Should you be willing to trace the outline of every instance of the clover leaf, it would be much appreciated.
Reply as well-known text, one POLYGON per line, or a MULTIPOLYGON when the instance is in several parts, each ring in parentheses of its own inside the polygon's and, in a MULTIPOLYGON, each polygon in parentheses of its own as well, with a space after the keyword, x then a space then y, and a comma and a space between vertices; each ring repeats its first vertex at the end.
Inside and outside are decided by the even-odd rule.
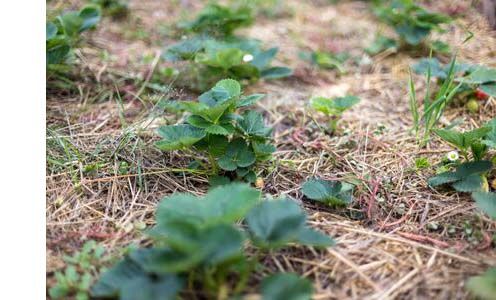
POLYGON ((325 203, 331 205, 340 206, 349 205, 352 201, 353 185, 347 183, 343 183, 338 181, 325 180, 321 179, 310 179, 303 184, 302 189, 302 193, 308 198, 316 201, 325 203))
POLYGON ((264 278, 261 284, 262 300, 310 300, 313 293, 313 288, 311 283, 308 279, 302 278, 293 273, 278 273, 265 278, 264 278))
POLYGON ((206 133, 202 130, 186 124, 176 125, 162 126, 158 129, 158 133, 163 139, 157 142, 156 145, 159 149, 167 151, 174 150, 182 149, 190 146, 194 144, 200 140, 205 137, 206 133))
POLYGON ((482 174, 491 170, 492 166, 491 161, 486 161, 482 160, 478 161, 464 163, 458 166, 454 172, 450 171, 444 172, 430 178, 429 177, 428 184, 433 187, 434 187, 446 184, 451 184, 454 189, 461 192, 474 192, 483 190, 486 182, 481 176, 482 174))
POLYGON ((220 167, 224 170, 229 171, 233 171, 240 167, 248 167, 252 165, 255 161, 256 157, 253 151, 249 147, 243 139, 237 139, 230 142, 224 155, 220 157, 217 161, 220 167))
POLYGON ((263 201, 251 210, 246 218, 246 223, 252 239, 256 245, 265 248, 279 248, 293 242, 311 246, 324 247, 333 245, 333 240, 325 235, 310 228, 305 225, 306 216, 300 208, 295 202, 288 199, 280 199, 282 200, 263 201))

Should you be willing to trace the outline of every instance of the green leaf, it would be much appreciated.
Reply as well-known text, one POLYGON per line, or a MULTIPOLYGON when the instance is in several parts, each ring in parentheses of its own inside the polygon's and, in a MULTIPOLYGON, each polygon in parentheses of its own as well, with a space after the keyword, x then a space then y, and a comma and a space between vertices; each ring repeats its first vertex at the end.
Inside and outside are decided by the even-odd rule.
POLYGON ((495 82, 496 80, 496 68, 489 68, 481 66, 476 69, 476 70, 472 72, 467 76, 463 78, 462 79, 463 82, 469 84, 482 84, 490 82, 495 82))
POLYGON ((57 27, 54 23, 50 22, 47 22, 46 25, 46 39, 47 41, 55 37, 58 31, 57 27))
POLYGON ((79 32, 82 32, 94 27, 100 21, 101 17, 101 13, 99 8, 94 6, 87 6, 82 9, 79 13, 79 17, 82 19, 82 23, 79 29, 79 32))
POLYGON ((496 98, 496 82, 494 83, 486 83, 482 85, 479 86, 479 89, 490 96, 496 98))
POLYGON ((239 129, 246 135, 254 137, 260 137, 264 138, 270 135, 271 131, 271 128, 265 126, 262 114, 252 110, 248 110, 243 113, 242 119, 237 122, 239 129))
POLYGON ((311 282, 307 279, 301 278, 295 274, 291 273, 279 273, 274 275, 264 278, 261 285, 262 297, 263 300, 308 300, 312 299, 313 289, 311 282))
POLYGON ((335 245, 335 241, 333 239, 326 235, 320 232, 308 227, 303 227, 300 231, 297 238, 297 242, 300 244, 309 246, 322 247, 327 247, 335 245))
POLYGON ((160 203, 157 210, 157 225, 166 224, 169 222, 186 220, 198 227, 204 227, 219 224, 231 224, 243 218, 250 209, 259 202, 260 195, 259 191, 245 184, 233 183, 233 184, 216 187, 208 192, 204 197, 197 197, 190 194, 182 194, 180 193, 164 198, 160 203))
POLYGON ((238 108, 243 107, 250 106, 254 104, 265 96, 265 94, 252 94, 252 95, 241 97, 241 98, 237 105, 238 108))
POLYGON ((452 186, 456 191, 463 192, 474 192, 482 190, 484 182, 481 176, 481 175, 474 174, 466 177, 452 184, 452 186))
POLYGON ((215 87, 212 89, 222 89, 228 92, 230 98, 237 97, 241 96, 241 86, 238 81, 237 81, 233 79, 225 79, 216 83, 215 87))
POLYGON ((293 70, 289 68, 285 67, 271 67, 261 71, 261 77, 267 79, 275 79, 287 77, 292 75, 293 74, 293 70))
POLYGON ((305 226, 306 215, 295 202, 288 199, 279 199, 281 200, 264 201, 251 210, 245 220, 254 243, 264 248, 278 248, 290 243, 294 242, 309 246, 324 247, 333 245, 333 240, 327 236, 323 234, 305 226))
POLYGON ((398 48, 398 44, 396 40, 380 35, 376 37, 376 38, 371 45, 367 48, 364 50, 369 54, 374 55, 388 49, 392 49, 396 50, 398 48))
POLYGON ((144 272, 140 266, 128 258, 124 259, 102 275, 96 284, 92 287, 91 291, 92 297, 103 298, 112 298, 117 297, 122 300, 133 300, 137 299, 144 300, 175 300, 177 295, 184 285, 183 280, 175 275, 155 276, 153 277, 144 272))
POLYGON ((213 124, 205 128, 205 132, 215 135, 221 135, 226 136, 233 133, 232 132, 229 128, 224 127, 220 125, 213 124))
POLYGON ((237 139, 228 144, 227 148, 226 153, 218 159, 218 163, 221 168, 227 171, 234 171, 238 167, 246 167, 250 166, 255 162, 256 158, 254 153, 242 139, 237 139))
POLYGON ((428 184, 433 187, 449 183, 452 183, 453 187, 457 190, 463 192, 467 192, 476 191, 480 190, 483 186, 484 182, 480 175, 491 170, 493 164, 489 161, 475 161, 471 162, 464 163, 458 166, 455 172, 444 172, 440 174, 430 178, 429 177, 428 184))
POLYGON ((47 50, 46 55, 47 64, 58 64, 63 63, 69 54, 71 49, 69 45, 63 44, 62 44, 47 50))
POLYGON ((155 144, 160 149, 166 151, 176 150, 186 148, 191 146, 200 140, 205 137, 206 133, 202 130, 197 128, 190 125, 182 124, 184 125, 176 125, 162 126, 158 129, 158 133, 163 139, 155 144))
POLYGON ((477 276, 471 277, 468 281, 466 286, 469 291, 478 298, 488 300, 492 300, 496 299, 495 294, 496 296, 496 268, 493 267, 488 269, 484 274, 477 276))
POLYGON ((412 66, 412 70, 417 74, 424 75, 426 75, 430 68, 431 76, 432 77, 436 77, 444 79, 448 76, 446 72, 437 58, 421 58, 417 63, 412 66))
POLYGON ((265 69, 275 57, 278 51, 278 47, 274 47, 264 51, 262 51, 254 56, 253 60, 250 63, 258 69, 261 70, 265 69))
POLYGON ((342 113, 356 104, 361 100, 355 96, 346 96, 344 97, 340 97, 333 99, 322 97, 315 97, 310 100, 310 104, 312 108, 329 116, 340 116, 342 113))
POLYGON ((485 125, 485 127, 490 128, 490 129, 486 135, 482 142, 486 145, 491 148, 496 148, 496 118, 494 118, 485 125))
POLYGON ((258 245, 265 248, 278 248, 296 240, 300 232, 305 225, 305 216, 299 207, 294 201, 283 199, 284 200, 263 201, 249 212, 246 218, 246 223, 254 241, 258 245))
POLYGON ((333 181, 318 179, 310 179, 303 184, 302 189, 302 193, 308 198, 317 201, 325 203, 331 205, 347 205, 352 202, 352 198, 353 186, 349 184, 344 184, 338 181, 333 181))
POLYGON ((199 253, 190 254, 190 253, 176 251, 169 248, 143 248, 135 251, 130 254, 130 258, 139 265, 148 273, 163 274, 184 272, 194 268, 202 261, 202 255, 199 253))
POLYGON ((478 207, 485 213, 491 217, 491 218, 496 220, 496 193, 486 192, 474 192, 473 194, 472 192, 472 197, 475 201, 478 207))
POLYGON ((69 37, 74 37, 78 35, 83 25, 84 20, 80 17, 78 12, 71 11, 57 17, 57 18, 61 25, 65 34, 69 37))

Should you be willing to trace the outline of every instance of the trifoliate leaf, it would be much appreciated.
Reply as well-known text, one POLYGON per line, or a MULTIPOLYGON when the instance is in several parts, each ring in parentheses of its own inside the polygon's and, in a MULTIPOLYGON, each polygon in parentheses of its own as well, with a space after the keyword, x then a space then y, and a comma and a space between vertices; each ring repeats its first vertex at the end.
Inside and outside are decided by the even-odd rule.
POLYGON ((206 135, 205 131, 187 124, 180 125, 163 126, 158 129, 158 133, 163 139, 157 142, 156 145, 159 149, 166 151, 182 149, 190 146, 202 139, 206 135))
POLYGON ((348 205, 352 200, 352 196, 353 186, 349 184, 345 184, 338 181, 334 181, 318 179, 310 179, 303 184, 302 189, 302 193, 308 198, 317 201, 332 205, 348 205))
POLYGON ((308 279, 302 278, 295 274, 291 273, 280 273, 264 278, 261 285, 262 297, 263 300, 309 300, 312 298, 313 290, 312 284, 308 279))
POLYGON ((478 207, 485 213, 491 217, 491 218, 496 220, 496 193, 488 192, 473 192, 472 197, 475 201, 478 207))

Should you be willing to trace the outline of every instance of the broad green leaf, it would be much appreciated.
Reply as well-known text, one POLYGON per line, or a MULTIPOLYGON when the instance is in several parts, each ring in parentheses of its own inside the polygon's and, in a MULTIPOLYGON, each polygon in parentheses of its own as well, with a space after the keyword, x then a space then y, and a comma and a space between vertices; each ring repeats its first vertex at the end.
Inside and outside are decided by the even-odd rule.
POLYGON ((277 248, 297 240, 300 232, 305 227, 305 216, 299 207, 294 201, 284 199, 282 200, 264 201, 252 209, 246 217, 246 221, 253 240, 258 245, 265 248, 277 248))
POLYGON ((484 274, 477 276, 471 277, 468 281, 466 286, 469 291, 479 299, 488 300, 492 300, 496 299, 496 268, 493 267, 488 269, 484 274))
POLYGON ((467 76, 463 78, 462 79, 463 82, 469 84, 482 84, 490 82, 495 82, 496 80, 496 68, 489 68, 481 66, 467 76))
POLYGON ((103 298, 116 298, 130 300, 140 299, 147 300, 171 300, 175 299, 177 294, 183 287, 183 280, 174 275, 156 276, 150 276, 137 264, 129 258, 125 258, 101 276, 97 283, 92 287, 91 291, 92 297, 103 298))
MULTIPOLYGON (((490 96, 496 98, 496 82, 490 82, 492 83, 486 83, 479 86, 480 91, 481 90, 490 96)), ((496 81, 496 79, 494 80, 496 81)))
POLYGON ((241 94, 241 86, 238 81, 231 79, 225 79, 216 83, 215 87, 212 89, 222 89, 228 91, 230 97, 239 97, 241 94))
POLYGON ((293 70, 289 68, 285 67, 271 67, 261 71, 261 77, 267 79, 275 79, 287 77, 292 75, 293 74, 293 70))
POLYGON ((219 224, 231 224, 243 218, 250 209, 259 202, 260 192, 244 184, 234 183, 233 184, 217 187, 211 190, 203 197, 197 197, 190 194, 177 194, 164 198, 160 203, 157 210, 157 225, 166 224, 175 220, 181 221, 186 220, 196 226, 203 227, 219 224))
POLYGON ((251 95, 245 96, 240 99, 237 105, 238 109, 240 107, 244 107, 249 106, 254 104, 265 96, 265 94, 253 94, 251 95))
POLYGON ((464 149, 467 147, 464 142, 464 138, 463 133, 458 132, 454 130, 438 129, 433 129, 433 132, 439 136, 440 138, 456 147, 464 149))
POLYGON ((163 139, 155 144, 160 149, 166 151, 176 150, 186 148, 191 146, 206 136, 205 132, 202 130, 187 124, 181 125, 175 125, 163 126, 158 129, 158 133, 163 139))
POLYGON ((271 132, 271 128, 265 126, 263 116, 259 113, 255 111, 251 110, 246 110, 242 116, 242 119, 237 122, 238 126, 244 134, 250 136, 263 137, 267 137, 271 132))
POLYGON ((238 167, 246 167, 250 166, 254 163, 256 158, 254 153, 242 139, 237 139, 229 143, 225 154, 218 159, 218 163, 221 168, 228 171, 234 171, 238 167))
POLYGON ((57 18, 61 25, 65 34, 70 37, 74 37, 79 34, 81 28, 82 28, 84 20, 80 17, 78 12, 71 11, 57 17, 57 18))
POLYGON ((496 220, 496 193, 488 192, 473 192, 472 197, 475 201, 478 207, 485 213, 491 217, 491 218, 496 220))
POLYGON ((164 274, 182 272, 187 271, 197 266, 202 261, 202 255, 199 253, 189 253, 181 252, 167 248, 142 248, 130 253, 130 258, 142 267, 147 273, 164 274))
POLYGON ((417 63, 412 66, 412 69, 416 74, 425 75, 427 74, 429 69, 432 77, 436 77, 444 79, 448 76, 446 72, 437 58, 421 58, 417 63))
POLYGON ((434 187, 445 184, 450 183, 456 182, 456 181, 460 180, 460 176, 455 172, 448 171, 439 174, 428 179, 428 185, 434 187))
POLYGON ((302 189, 302 193, 308 198, 317 201, 325 203, 331 205, 349 205, 352 201, 352 196, 353 186, 349 184, 344 184, 338 181, 334 181, 318 179, 310 179, 303 184, 302 189))
POLYGON ((202 128, 204 129, 208 127, 213 124, 209 121, 206 120, 202 117, 198 115, 189 115, 187 119, 187 123, 195 127, 202 128))
POLYGON ((187 111, 195 115, 199 115, 206 120, 212 123, 217 123, 221 117, 229 108, 233 102, 230 100, 213 106, 209 106, 206 104, 198 102, 194 102, 188 101, 181 102, 181 106, 187 111))
POLYGON ((101 13, 99 8, 94 6, 87 6, 82 9, 79 13, 79 17, 83 20, 80 29, 79 27, 79 32, 82 32, 87 30, 93 27, 100 21, 101 17, 101 13))
POLYGON ((481 176, 481 175, 476 174, 472 174, 452 184, 452 186, 456 191, 463 192, 471 192, 482 191, 484 182, 481 176))
POLYGON ((395 39, 384 37, 386 36, 378 35, 371 45, 367 48, 364 50, 369 54, 374 55, 388 49, 397 49, 399 46, 395 39))
POLYGON ((312 108, 329 116, 338 116, 351 107, 356 104, 361 100, 355 96, 346 96, 344 97, 340 97, 333 99, 322 97, 314 97, 310 100, 310 104, 312 108))
POLYGON ((50 22, 47 22, 46 25, 46 40, 49 40, 55 37, 58 31, 57 27, 54 23, 50 22))
POLYGON ((302 278, 295 274, 291 273, 277 273, 279 274, 272 275, 263 279, 261 286, 262 298, 264 300, 309 300, 312 298, 313 290, 312 284, 308 279, 302 278))
POLYGON ((404 24, 395 27, 395 30, 401 38, 409 44, 414 46, 418 45, 428 36, 430 32, 430 28, 426 28, 415 26, 416 27, 409 25, 411 24, 404 24))
POLYGON ((220 125, 213 124, 205 128, 205 132, 215 135, 221 135, 226 136, 233 133, 229 129, 231 128, 226 128, 220 125))
POLYGON ((303 227, 300 231, 297 238, 297 242, 300 244, 310 246, 322 247, 326 247, 333 246, 335 243, 333 239, 326 235, 320 232, 308 227, 303 227))
POLYGON ((63 44, 50 49, 47 49, 46 54, 47 65, 48 64, 58 64, 63 63, 69 54, 71 49, 69 45, 63 44))
POLYGON ((490 128, 490 132, 489 130, 482 142, 487 145, 487 146, 492 148, 496 148, 496 118, 494 118, 485 125, 485 127, 490 128))
POLYGON ((274 47, 264 51, 262 51, 256 55, 255 55, 253 59, 250 63, 251 64, 257 68, 261 70, 265 69, 270 63, 274 58, 278 51, 278 47, 274 47))

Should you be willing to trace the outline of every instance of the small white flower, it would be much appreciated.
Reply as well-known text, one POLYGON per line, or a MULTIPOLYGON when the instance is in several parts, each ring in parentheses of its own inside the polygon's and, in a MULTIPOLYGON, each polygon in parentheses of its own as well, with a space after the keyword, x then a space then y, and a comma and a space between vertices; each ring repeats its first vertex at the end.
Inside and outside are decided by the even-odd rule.
POLYGON ((459 155, 457 151, 451 151, 447 153, 447 159, 453 162, 458 160, 459 156, 459 155))
POLYGON ((245 62, 249 62, 253 60, 254 56, 253 58, 253 55, 249 54, 245 54, 243 57, 243 61, 245 62))

